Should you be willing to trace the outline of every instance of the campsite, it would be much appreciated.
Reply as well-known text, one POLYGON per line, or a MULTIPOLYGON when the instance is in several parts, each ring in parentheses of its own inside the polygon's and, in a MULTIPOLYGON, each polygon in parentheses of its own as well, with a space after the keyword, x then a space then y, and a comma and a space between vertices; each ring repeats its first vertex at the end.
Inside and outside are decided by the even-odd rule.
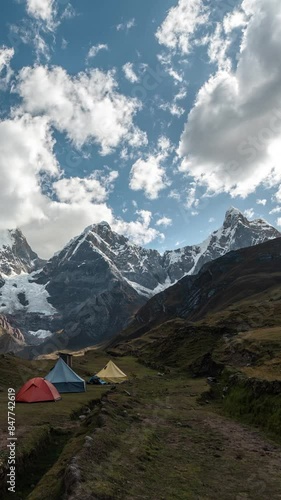
MULTIPOLYGON (((246 427, 228 418, 222 411, 221 405, 216 402, 202 403, 201 399, 210 388, 205 377, 191 378, 171 368, 165 373, 149 367, 132 356, 113 357, 114 363, 128 376, 126 384, 86 385, 86 391, 75 393, 62 393, 62 399, 56 403, 16 404, 18 442, 17 446, 19 474, 15 499, 42 500, 61 499, 65 493, 68 499, 76 491, 74 498, 107 498, 114 499, 144 498, 172 500, 195 499, 205 491, 207 499, 221 498, 232 500, 234 491, 237 498, 264 499, 264 492, 273 499, 278 498, 281 482, 278 471, 281 457, 280 447, 269 436, 246 427), (223 475, 224 481, 218 484, 217 475, 223 475), (78 471, 83 474, 82 484, 78 471)), ((15 374, 14 386, 18 388, 22 385, 22 376, 28 380, 33 375, 45 375, 55 366, 57 359, 43 359, 30 362, 5 355, 1 358, 0 375, 6 386, 10 383, 9 374, 11 369, 15 374)), ((86 380, 95 372, 101 371, 112 357, 107 353, 90 349, 73 356, 73 370, 86 380)), ((0 392, 0 428, 5 429, 6 415, 3 411, 6 393, 0 392)), ((1 443, 6 440, 2 431, 1 443)), ((1 455, 3 460, 4 452, 2 444, 1 455)))
MULTIPOLYGON (((82 421, 78 416, 85 416, 84 412, 91 410, 100 403, 101 398, 110 388, 106 385, 87 385, 87 390, 79 393, 63 393, 61 399, 56 402, 27 404, 16 404, 17 434, 18 443, 17 448, 19 469, 22 469, 22 474, 19 474, 19 484, 23 484, 23 494, 31 493, 33 482, 37 480, 36 473, 41 474, 45 471, 44 467, 48 468, 53 465, 52 461, 57 458, 71 435, 77 431, 82 421), (39 460, 39 470, 37 473, 34 462, 39 460), (32 475, 32 481, 28 476, 25 465, 32 475), (50 456, 50 461, 43 458, 46 453, 50 456)), ((22 385, 22 378, 29 380, 35 375, 44 376, 56 365, 56 359, 47 359, 29 362, 12 357, 1 355, 0 371, 2 383, 7 388, 10 384, 10 373, 14 373, 14 385, 18 390, 22 385)), ((91 351, 82 356, 73 357, 75 368, 87 381, 93 373, 103 369, 108 360, 108 355, 91 351)), ((5 448, 7 433, 6 390, 0 393, 0 460, 1 466, 5 460, 6 452, 5 448)), ((137 371, 140 378, 152 371, 140 366, 132 357, 122 359, 120 365, 133 380, 137 371)), ((14 498, 21 498, 20 485, 14 498)), ((46 498, 50 498, 48 492, 46 498)))

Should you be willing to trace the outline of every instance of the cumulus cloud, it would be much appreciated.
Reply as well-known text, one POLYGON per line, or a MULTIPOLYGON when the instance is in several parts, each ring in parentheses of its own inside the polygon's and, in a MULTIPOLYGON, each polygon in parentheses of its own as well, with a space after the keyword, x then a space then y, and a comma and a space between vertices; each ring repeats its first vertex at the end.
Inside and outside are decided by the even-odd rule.
POLYGON ((125 75, 126 79, 132 83, 135 83, 139 81, 139 77, 136 74, 133 68, 133 64, 129 62, 127 62, 122 68, 125 75))
POLYGON ((72 78, 63 68, 59 67, 48 68, 43 66, 37 66, 33 68, 26 67, 21 70, 19 74, 16 90, 22 98, 22 109, 33 115, 45 114, 56 129, 67 134, 68 137, 78 149, 91 140, 100 146, 101 154, 107 155, 123 142, 126 142, 133 147, 138 147, 147 142, 145 133, 139 130, 133 123, 133 117, 140 108, 140 104, 137 99, 124 96, 118 92, 114 72, 110 71, 106 73, 98 69, 93 69, 87 72, 82 72, 72 78))
POLYGON ((185 55, 190 52, 194 35, 198 28, 200 26, 208 21, 208 13, 204 4, 203 0, 179 0, 177 6, 171 8, 168 13, 167 16, 161 26, 157 30, 156 35, 158 42, 173 51, 178 50, 181 54, 185 55))
POLYGON ((281 227, 281 218, 278 218, 276 222, 277 226, 280 227, 281 227))
POLYGON ((172 225, 172 219, 165 216, 163 217, 156 222, 156 225, 159 226, 167 227, 172 225))
MULTIPOLYGON (((44 217, 29 222, 20 226, 22 230, 33 249, 43 258, 50 258, 57 251, 61 250, 68 241, 82 232, 88 226, 94 223, 99 223, 102 219, 112 224, 114 217, 111 208, 104 203, 92 203, 87 201, 76 203, 66 203, 53 201, 46 198, 41 204, 44 217)), ((38 211, 38 204, 33 209, 38 211)))
POLYGON ((244 27, 247 25, 247 20, 245 16, 245 12, 237 10, 234 10, 234 11, 226 15, 223 21, 223 24, 225 33, 230 33, 235 29, 239 28, 244 27))
POLYGON ((163 165, 164 161, 173 149, 170 141, 166 136, 161 136, 158 141, 157 148, 154 154, 148 155, 146 159, 140 158, 133 164, 130 173, 130 181, 129 185, 132 190, 137 191, 143 190, 147 198, 153 200, 158 198, 161 191, 170 185, 170 182, 167 177, 165 169, 163 165))
POLYGON ((130 174, 130 181, 129 185, 132 190, 137 191, 143 190, 147 198, 153 200, 158 198, 160 192, 168 186, 169 186, 169 182, 167 179, 165 169, 161 166, 161 162, 162 158, 161 155, 157 156, 149 155, 145 160, 140 158, 136 161, 132 167, 130 174))
POLYGON ((205 185, 210 193, 228 192, 233 196, 246 197, 249 193, 254 192, 257 186, 263 183, 273 184, 280 183, 281 173, 279 166, 281 135, 281 70, 278 64, 281 42, 280 20, 281 12, 281 3, 277 0, 243 0, 241 10, 247 21, 240 49, 237 67, 235 70, 219 69, 199 91, 195 105, 191 111, 179 144, 179 154, 183 159, 180 170, 192 176, 198 184, 205 185))
POLYGON ((94 45, 91 47, 90 48, 87 55, 87 59, 94 58, 99 52, 103 50, 107 50, 108 52, 108 45, 106 44, 97 44, 99 45, 94 45))
POLYGON ((32 117, 27 115, 17 118, 0 121, 0 166, 1 188, 0 207, 1 217, 0 228, 14 227, 36 219, 44 218, 44 212, 41 208, 45 198, 41 193, 40 175, 44 173, 50 176, 58 175, 59 168, 53 152, 54 141, 51 134, 47 119, 43 117, 32 117))
POLYGON ((60 201, 65 202, 78 203, 87 201, 88 202, 95 202, 99 203, 104 202, 107 198, 109 193, 112 189, 114 181, 118 178, 118 171, 113 171, 107 176, 103 176, 99 170, 87 177, 83 178, 77 177, 63 178, 53 183, 53 188, 59 200, 60 201))
POLYGON ((146 244, 157 238, 164 239, 164 235, 154 228, 150 227, 152 216, 152 212, 145 210, 140 210, 136 211, 137 216, 138 216, 136 221, 126 222, 122 220, 118 220, 114 222, 112 226, 116 232, 123 234, 139 245, 146 244))
POLYGON ((48 28, 53 29, 55 22, 56 13, 55 0, 26 0, 26 6, 28 14, 38 20, 42 21, 46 24, 48 28))
POLYGON ((119 174, 114 170, 95 171, 90 176, 83 178, 75 177, 71 179, 62 178, 63 173, 60 168, 54 153, 54 147, 55 143, 48 117, 42 116, 32 116, 26 113, 22 116, 16 115, 12 118, 0 121, 0 170, 1 186, 0 209, 1 214, 0 229, 20 227, 28 239, 33 248, 44 258, 49 258, 72 238, 81 232, 86 226, 105 220, 125 234, 130 235, 134 241, 140 244, 148 243, 161 234, 150 226, 151 216, 143 212, 137 213, 137 220, 129 223, 116 219, 111 208, 106 204, 106 200, 119 174), (51 198, 45 193, 44 187, 46 183, 50 186, 57 197, 51 198))
POLYGON ((256 202, 259 206, 260 205, 265 206, 267 203, 267 199, 257 199, 256 202))

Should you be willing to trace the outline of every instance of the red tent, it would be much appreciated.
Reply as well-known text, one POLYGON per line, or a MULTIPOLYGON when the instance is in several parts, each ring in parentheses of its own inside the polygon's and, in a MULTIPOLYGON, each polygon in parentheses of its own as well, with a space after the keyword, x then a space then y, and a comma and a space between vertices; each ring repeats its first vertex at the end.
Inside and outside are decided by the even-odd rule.
POLYGON ((62 399, 59 393, 52 383, 42 378, 38 377, 29 380, 21 388, 16 395, 16 402, 29 403, 41 402, 56 401, 62 399))

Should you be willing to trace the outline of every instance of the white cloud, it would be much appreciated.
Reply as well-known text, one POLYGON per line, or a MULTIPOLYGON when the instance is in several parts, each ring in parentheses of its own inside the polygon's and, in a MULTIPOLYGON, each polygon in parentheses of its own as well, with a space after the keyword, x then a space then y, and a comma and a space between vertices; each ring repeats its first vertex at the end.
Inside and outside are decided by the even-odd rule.
POLYGON ((163 54, 162 52, 162 54, 158 54, 157 57, 162 66, 163 66, 166 73, 173 78, 175 85, 182 84, 184 77, 182 69, 180 68, 175 69, 172 56, 170 53, 163 54))
POLYGON ((55 2, 54 0, 26 0, 26 6, 28 14, 38 20, 45 22, 48 28, 52 29, 54 25, 56 13, 55 2))
POLYGON ((116 26, 116 30, 119 31, 125 30, 128 31, 132 28, 136 26, 135 19, 136 18, 133 18, 123 23, 121 23, 116 26))
POLYGON ((171 142, 169 138, 163 135, 159 137, 157 143, 157 150, 155 151, 159 151, 164 159, 165 158, 174 151, 174 147, 171 142))
MULTIPOLYGON (((197 188, 196 185, 192 185, 188 190, 187 195, 185 206, 187 209, 196 208, 198 205, 200 200, 196 197, 196 192, 197 188)), ((196 211, 195 215, 199 214, 196 211)), ((193 213, 192 214, 193 216, 193 213)))
POLYGON ((246 209, 244 212, 245 217, 248 219, 253 219, 255 215, 254 209, 252 208, 248 208, 250 209, 246 209))
POLYGON ((55 67, 49 68, 41 66, 37 66, 33 68, 25 67, 20 72, 15 90, 22 96, 22 110, 26 111, 33 115, 46 115, 57 130, 64 132, 77 148, 81 148, 86 143, 90 141, 98 144, 103 155, 108 154, 122 143, 126 142, 133 147, 138 147, 147 141, 146 135, 133 124, 133 117, 140 108, 140 104, 137 99, 124 96, 118 92, 114 72, 105 73, 97 69, 93 69, 87 72, 82 72, 75 76, 70 76, 62 67, 55 67))
POLYGON ((179 146, 179 153, 183 159, 180 170, 192 176, 198 184, 205 185, 210 193, 228 192, 233 196, 245 197, 263 183, 275 184, 281 180, 281 172, 279 166, 281 150, 281 69, 276 63, 279 57, 281 42, 280 22, 281 6, 279 0, 244 0, 242 4, 243 11, 249 22, 245 28, 236 70, 219 70, 199 91, 194 108, 190 112, 179 146))
POLYGON ((162 111, 166 111, 170 112, 171 115, 179 117, 183 115, 185 111, 186 110, 175 103, 171 102, 173 103, 164 103, 160 105, 160 109, 164 110, 162 111))
POLYGON ((160 226, 167 227, 172 225, 172 219, 165 216, 163 218, 159 219, 156 223, 157 226, 160 226))
POLYGON ((133 66, 133 64, 129 62, 127 62, 122 68, 126 78, 128 80, 132 83, 135 83, 139 81, 139 78, 134 71, 133 66))
POLYGON ((181 200, 181 196, 179 192, 175 189, 171 190, 168 196, 168 197, 177 201, 180 201, 181 200))
POLYGON ((247 25, 247 21, 244 12, 238 10, 234 10, 234 11, 226 15, 223 21, 224 30, 227 34, 233 31, 234 29, 244 27, 247 25))
MULTIPOLYGON (((43 258, 49 258, 57 251, 61 250, 64 245, 72 238, 79 234, 88 226, 94 223, 98 223, 102 220, 106 221, 110 224, 112 224, 114 217, 111 209, 104 203, 91 203, 86 201, 77 203, 71 203, 55 202, 47 198, 42 206, 44 213, 44 217, 33 220, 28 223, 21 225, 21 228, 33 249, 43 258)), ((38 206, 33 206, 34 211, 38 210, 38 206)))
POLYGON ((114 225, 140 243, 147 243, 162 235, 158 231, 150 227, 151 218, 146 213, 139 212, 137 221, 126 223, 115 218, 111 208, 106 205, 105 201, 118 175, 117 171, 96 171, 90 176, 84 179, 80 178, 64 179, 53 151, 55 143, 51 131, 48 119, 43 116, 33 117, 26 114, 0 121, 0 170, 1 186, 0 209, 1 214, 0 229, 21 227, 31 245, 43 258, 50 258, 54 252, 61 249, 69 239, 80 233, 88 225, 105 220, 114 225), (57 194, 57 200, 51 199, 41 191, 46 184, 57 194))
POLYGON ((154 154, 150 154, 146 159, 139 158, 132 166, 130 174, 130 181, 129 185, 131 189, 136 191, 143 190, 147 198, 154 200, 158 198, 160 192, 171 184, 166 175, 165 169, 163 166, 163 162, 173 150, 170 140, 165 136, 160 136, 154 154))
POLYGON ((174 97, 174 101, 176 102, 176 101, 185 99, 185 98, 187 95, 187 89, 183 87, 182 87, 174 97))
POLYGON ((102 203, 107 199, 108 195, 112 188, 114 180, 118 178, 118 171, 113 171, 107 176, 100 175, 100 172, 95 172, 88 177, 82 178, 79 177, 63 178, 53 183, 53 187, 59 200, 59 201, 69 203, 79 203, 83 202, 102 203))
POLYGON ((129 185, 132 190, 136 191, 143 190, 147 198, 154 200, 158 198, 160 191, 166 188, 169 184, 166 176, 165 169, 161 165, 162 155, 157 156, 149 155, 146 160, 140 159, 137 160, 132 167, 130 174, 130 181, 129 185))
POLYGON ((209 220, 209 223, 211 223, 215 222, 215 218, 211 217, 209 220))
POLYGON ((24 19, 23 23, 19 23, 16 25, 11 25, 11 37, 18 43, 19 40, 24 44, 34 47, 36 63, 39 64, 42 59, 48 62, 50 58, 51 49, 48 44, 44 38, 46 32, 46 28, 43 22, 24 19))
POLYGON ((179 0, 177 6, 170 9, 167 16, 162 24, 157 30, 156 35, 159 43, 174 51, 179 50, 180 53, 184 55, 190 52, 194 35, 199 26, 208 22, 208 13, 202 0, 179 0))
POLYGON ((281 213, 281 207, 277 206, 279 207, 276 207, 269 212, 270 215, 278 213, 281 213))
POLYGON ((10 65, 10 62, 14 55, 14 50, 13 48, 9 48, 5 46, 1 46, 3 47, 0 47, 0 90, 5 90, 12 76, 13 72, 10 65))
POLYGON ((87 55, 87 59, 94 58, 100 51, 105 50, 109 51, 107 44, 100 44, 96 45, 93 45, 89 50, 87 55))
POLYGON ((207 35, 201 42, 208 45, 208 55, 211 63, 216 63, 219 70, 231 71, 232 66, 231 61, 229 57, 227 57, 227 52, 231 44, 230 38, 224 36, 223 27, 221 23, 217 23, 215 31, 211 35, 207 35))
POLYGON ((276 222, 278 227, 281 227, 281 218, 278 218, 276 222))
POLYGON ((256 202, 258 205, 263 205, 264 207, 267 203, 267 199, 257 199, 256 202))
POLYGON ((150 227, 152 216, 152 212, 145 210, 139 210, 135 213, 139 216, 136 221, 127 222, 119 220, 116 220, 112 225, 113 229, 117 232, 123 234, 129 238, 135 243, 139 245, 143 245, 149 243, 153 240, 157 238, 164 239, 164 235, 154 228, 150 227))
POLYGON ((28 114, 20 118, 0 120, 0 170, 1 186, 0 209, 1 217, 0 228, 14 227, 36 219, 44 218, 44 212, 41 207, 44 201, 40 185, 41 181, 40 176, 43 172, 51 177, 59 174, 59 168, 53 153, 54 142, 46 119, 42 117, 31 118, 28 114))

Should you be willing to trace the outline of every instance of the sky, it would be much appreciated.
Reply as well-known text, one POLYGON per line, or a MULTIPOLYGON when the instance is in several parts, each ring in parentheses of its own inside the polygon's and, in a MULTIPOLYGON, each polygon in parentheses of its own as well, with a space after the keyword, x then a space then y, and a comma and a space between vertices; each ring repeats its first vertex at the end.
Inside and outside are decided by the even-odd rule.
POLYGON ((20 227, 34 250, 46 259, 91 224, 107 221, 114 230, 127 236, 137 244, 162 251, 200 242, 221 225, 226 210, 231 206, 237 207, 250 219, 261 217, 281 228, 281 27, 281 0, 123 0, 2 0, 0 26, 0 230, 20 227))

